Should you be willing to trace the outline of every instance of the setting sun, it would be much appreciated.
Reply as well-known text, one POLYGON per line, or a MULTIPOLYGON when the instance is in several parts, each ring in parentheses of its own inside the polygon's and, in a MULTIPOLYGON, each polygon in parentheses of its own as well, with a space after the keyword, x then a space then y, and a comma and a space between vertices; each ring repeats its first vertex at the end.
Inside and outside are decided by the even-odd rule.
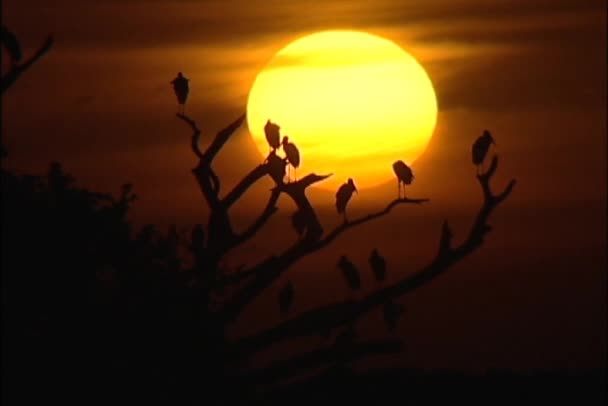
POLYGON ((320 174, 334 173, 332 177, 320 183, 320 187, 335 190, 351 176, 360 189, 375 186, 393 178, 392 163, 399 158, 410 165, 423 153, 432 135, 436 123, 437 103, 432 83, 424 69, 414 58, 394 43, 386 39, 362 32, 346 31, 328 31, 313 34, 294 41, 276 54, 258 75, 250 91, 247 108, 249 128, 258 149, 266 157, 269 147, 264 134, 264 125, 269 119, 281 127, 281 135, 287 135, 300 151, 301 161, 298 175, 313 172, 320 174))

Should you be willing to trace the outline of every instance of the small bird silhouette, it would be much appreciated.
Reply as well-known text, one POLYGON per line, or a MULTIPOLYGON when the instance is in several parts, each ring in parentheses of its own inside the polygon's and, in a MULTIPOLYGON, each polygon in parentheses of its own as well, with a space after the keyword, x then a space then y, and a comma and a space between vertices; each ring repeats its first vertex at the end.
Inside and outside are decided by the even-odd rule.
POLYGON ((395 174, 396 174, 398 182, 398 198, 401 198, 401 184, 403 184, 403 198, 405 198, 405 185, 409 185, 413 182, 414 178, 413 172, 412 172, 411 168, 402 161, 398 160, 399 161, 394 162, 392 166, 395 174))
POLYGON ((20 44, 15 34, 10 31, 2 24, 1 31, 0 42, 4 47, 8 53, 13 66, 17 65, 20 61, 22 57, 22 53, 20 44))
POLYGON ((358 193, 357 189, 352 178, 349 178, 347 183, 341 185, 336 194, 336 208, 339 214, 343 214, 345 224, 347 221, 346 210, 346 206, 351 197, 354 192, 358 193))
POLYGON ((286 171, 287 160, 286 158, 282 158, 276 155, 276 150, 272 150, 269 154, 267 159, 268 171, 269 174, 276 184, 280 185, 284 183, 284 179, 286 171))
POLYGON ((343 255, 340 259, 337 266, 340 268, 347 283, 351 290, 358 290, 361 286, 361 282, 359 272, 355 265, 351 262, 343 255))
POLYGON ((380 282, 384 281, 386 277, 386 262, 384 258, 378 253, 377 249, 373 249, 369 259, 370 264, 376 280, 380 282))
POLYGON ((301 210, 297 210, 292 214, 291 219, 293 228, 294 228, 300 237, 302 237, 303 236, 306 229, 306 217, 305 213, 301 210))
POLYGON ((185 104, 188 97, 189 91, 189 79, 183 76, 182 72, 178 72, 178 76, 170 82, 173 86, 173 88, 177 98, 179 106, 179 113, 184 114, 185 112, 185 104))
POLYGON ((404 311, 404 305, 399 303, 395 303, 394 301, 390 300, 384 304, 383 308, 383 312, 384 320, 388 328, 391 332, 395 330, 398 321, 404 311))
POLYGON ((281 144, 280 133, 280 128, 277 124, 273 123, 268 119, 264 127, 265 136, 267 141, 269 145, 270 150, 269 152, 275 151, 276 149, 280 148, 281 144))
MULTIPOLYGON (((294 177, 297 182, 297 174, 296 172, 297 168, 300 164, 300 155, 298 150, 294 143, 289 142, 289 137, 284 135, 282 142, 283 149, 285 153, 289 163, 294 169, 294 177)), ((288 182, 289 180, 289 172, 288 173, 288 182)), ((289 171, 289 167, 288 170, 289 171)))
POLYGON ((283 287, 279 293, 279 305, 282 317, 286 315, 290 309, 293 303, 294 295, 295 292, 294 287, 291 281, 288 281, 286 285, 283 287))
POLYGON ((477 166, 477 171, 479 175, 482 168, 483 162, 489 150, 490 145, 492 144, 496 145, 494 140, 492 136, 488 130, 484 130, 482 135, 478 137, 472 146, 472 160, 473 164, 477 166))

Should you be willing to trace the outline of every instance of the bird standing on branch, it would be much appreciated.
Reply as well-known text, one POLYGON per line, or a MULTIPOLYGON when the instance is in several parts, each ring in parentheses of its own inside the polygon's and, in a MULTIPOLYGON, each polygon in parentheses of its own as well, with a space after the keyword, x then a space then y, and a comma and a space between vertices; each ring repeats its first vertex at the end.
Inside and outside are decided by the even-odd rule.
MULTIPOLYGON (((294 177, 297 182, 297 176, 296 172, 297 168, 300 164, 300 155, 298 150, 294 143, 289 142, 289 137, 284 135, 282 142, 283 149, 286 155, 287 159, 289 163, 294 169, 294 177)), ((288 170, 288 182, 290 181, 289 176, 289 167, 288 170)))
POLYGON ((286 171, 287 159, 277 156, 275 150, 270 152, 266 161, 266 165, 268 165, 268 172, 271 177, 277 185, 283 184, 286 171))
POLYGON ((353 192, 358 193, 357 189, 352 178, 349 178, 347 183, 341 185, 336 194, 336 208, 339 214, 343 214, 345 223, 347 222, 346 211, 346 207, 348 202, 352 196, 353 192))
POLYGON ((268 120, 267 121, 264 127, 265 136, 270 148, 269 154, 270 153, 281 147, 280 130, 280 126, 271 122, 272 121, 268 120))
POLYGON ((377 249, 373 249, 369 259, 370 264, 376 280, 380 282, 384 281, 386 277, 386 262, 384 258, 380 255, 377 249))
POLYGON ((188 97, 189 91, 189 79, 183 76, 182 72, 178 72, 178 76, 170 82, 173 86, 173 88, 177 98, 179 106, 179 110, 178 113, 185 114, 185 104, 188 97))
POLYGON ((492 136, 488 130, 484 130, 482 135, 478 137, 472 146, 472 160, 473 164, 477 166, 477 173, 479 174, 482 168, 482 165, 489 150, 490 145, 492 144, 496 145, 494 140, 492 136))
POLYGON ((353 263, 346 258, 346 256, 341 256, 337 266, 339 267, 342 272, 345 279, 350 289, 355 290, 360 289, 361 285, 361 281, 358 269, 357 269, 353 263))
POLYGON ((398 183, 398 198, 401 199, 401 184, 403 184, 403 198, 406 199, 405 192, 405 185, 410 185, 413 181, 414 177, 412 169, 402 161, 399 160, 393 163, 393 170, 397 177, 398 183))

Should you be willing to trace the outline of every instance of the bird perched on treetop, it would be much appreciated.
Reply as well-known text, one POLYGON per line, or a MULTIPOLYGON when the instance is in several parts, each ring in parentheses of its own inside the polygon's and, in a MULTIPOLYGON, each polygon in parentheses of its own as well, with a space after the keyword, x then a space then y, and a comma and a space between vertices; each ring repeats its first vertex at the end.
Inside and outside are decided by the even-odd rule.
POLYGON ((336 208, 339 214, 343 214, 344 218, 344 222, 347 222, 346 211, 346 206, 351 197, 353 192, 358 193, 357 189, 352 178, 349 178, 347 183, 341 185, 336 194, 336 208))
POLYGON ((478 137, 472 146, 472 160, 473 164, 477 166, 478 172, 479 173, 484 160, 488 152, 490 145, 492 144, 496 145, 494 140, 492 136, 488 130, 484 130, 482 135, 478 137))
POLYGON ((405 198, 405 185, 410 185, 413 181, 414 177, 412 169, 402 161, 398 160, 392 164, 395 175, 396 174, 398 181, 398 198, 401 198, 401 184, 403 184, 403 198, 405 198))
POLYGON ((176 95, 180 109, 179 113, 184 114, 185 110, 184 106, 186 102, 189 92, 189 79, 183 76, 182 72, 178 72, 178 76, 170 82, 173 86, 174 91, 176 95))
POLYGON ((375 278, 379 282, 384 281, 386 277, 386 262, 384 258, 380 255, 377 249, 373 249, 369 259, 369 262, 372 268, 375 278))

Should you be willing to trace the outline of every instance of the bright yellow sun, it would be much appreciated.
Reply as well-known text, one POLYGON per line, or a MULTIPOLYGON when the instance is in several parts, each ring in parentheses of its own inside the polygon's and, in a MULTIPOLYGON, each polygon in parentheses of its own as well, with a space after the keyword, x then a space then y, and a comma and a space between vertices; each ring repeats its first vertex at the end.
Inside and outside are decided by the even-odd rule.
POLYGON ((269 147, 264 134, 264 126, 269 119, 281 127, 281 135, 287 135, 300 151, 301 162, 297 172, 298 178, 310 172, 335 175, 317 185, 326 189, 335 190, 351 176, 359 189, 378 185, 394 178, 392 163, 399 158, 410 165, 423 153, 432 135, 436 123, 437 103, 432 83, 422 66, 410 55, 393 42, 364 32, 346 31, 327 31, 317 33, 298 39, 279 51, 257 76, 249 94, 247 109, 248 126, 258 149, 263 156, 268 156, 269 147))

